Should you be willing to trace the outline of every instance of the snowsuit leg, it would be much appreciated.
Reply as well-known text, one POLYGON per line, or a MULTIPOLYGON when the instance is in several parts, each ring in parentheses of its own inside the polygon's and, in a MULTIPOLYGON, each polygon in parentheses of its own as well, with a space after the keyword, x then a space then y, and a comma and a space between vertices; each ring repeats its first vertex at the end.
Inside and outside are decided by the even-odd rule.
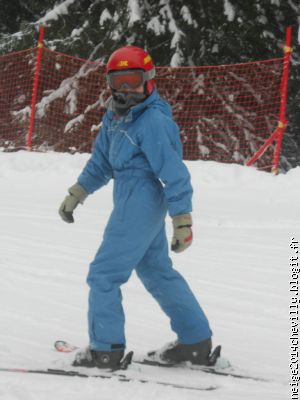
POLYGON ((145 255, 136 268, 136 272, 146 288, 157 301, 162 309, 170 318, 172 330, 177 334, 179 342, 183 344, 191 344, 196 343, 211 337, 212 333, 209 326, 208 320, 184 278, 172 266, 172 262, 168 255, 168 244, 165 231, 165 226, 163 226, 158 234, 151 244, 145 255))
POLYGON ((105 230, 102 243, 90 267, 87 282, 90 287, 88 319, 90 343, 92 349, 105 351, 114 349, 116 345, 125 345, 124 326, 124 316, 120 286, 128 280, 133 270, 143 257, 151 243, 161 229, 167 210, 167 204, 161 188, 161 184, 156 180, 150 179, 144 176, 142 180, 135 176, 127 176, 117 176, 114 185, 114 208, 105 230))
POLYGON ((90 345, 91 349, 107 351, 125 345, 124 325, 125 321, 120 286, 126 282, 135 268, 138 275, 146 287, 159 303, 163 310, 171 318, 171 326, 182 343, 194 343, 211 336, 207 320, 197 301, 182 276, 172 268, 172 263, 168 255, 168 245, 165 230, 165 218, 167 210, 167 203, 160 182, 151 178, 122 175, 115 180, 114 191, 114 208, 104 233, 103 241, 90 267, 87 281, 90 287, 88 320, 89 326, 90 345))

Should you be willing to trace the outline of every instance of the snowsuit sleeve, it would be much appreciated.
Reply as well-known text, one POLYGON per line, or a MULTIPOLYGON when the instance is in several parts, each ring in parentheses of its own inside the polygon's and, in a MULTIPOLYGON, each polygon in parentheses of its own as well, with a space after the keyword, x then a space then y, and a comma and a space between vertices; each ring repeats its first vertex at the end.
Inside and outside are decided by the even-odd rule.
POLYGON ((152 110, 153 114, 147 120, 147 125, 141 134, 141 148, 151 167, 155 175, 161 180, 164 185, 164 190, 168 203, 168 210, 171 217, 177 215, 188 213, 192 211, 192 195, 193 191, 190 179, 190 175, 185 165, 182 160, 182 146, 180 138, 179 129, 176 123, 170 118, 164 115, 157 110, 152 110))
POLYGON ((90 158, 87 162, 83 170, 79 176, 77 182, 85 189, 88 194, 92 193, 108 183, 108 182, 112 177, 112 168, 108 160, 109 144, 108 134, 107 133, 105 117, 104 116, 102 126, 100 131, 95 141, 94 147, 90 158))

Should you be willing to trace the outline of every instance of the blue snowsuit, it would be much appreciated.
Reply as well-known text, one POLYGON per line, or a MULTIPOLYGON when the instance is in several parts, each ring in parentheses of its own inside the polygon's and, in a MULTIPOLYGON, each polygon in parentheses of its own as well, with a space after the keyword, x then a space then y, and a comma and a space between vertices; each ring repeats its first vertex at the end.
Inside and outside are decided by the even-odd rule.
POLYGON ((125 320, 122 305, 120 286, 126 282, 134 269, 145 286, 171 320, 171 328, 177 334, 179 342, 185 344, 192 344, 211 337, 211 332, 207 319, 185 280, 172 266, 172 262, 168 255, 168 244, 165 231, 165 219, 167 211, 172 216, 191 212, 191 204, 192 190, 189 173, 182 160, 182 148, 178 127, 173 120, 170 105, 160 98, 155 89, 145 101, 131 108, 125 116, 118 117, 108 109, 104 115, 100 134, 97 136, 92 154, 78 179, 78 183, 90 194, 104 185, 112 178, 114 179, 113 199, 114 207, 105 230, 102 243, 90 267, 87 281, 90 288, 88 317, 90 344, 91 349, 106 351, 125 346, 124 324, 125 320))

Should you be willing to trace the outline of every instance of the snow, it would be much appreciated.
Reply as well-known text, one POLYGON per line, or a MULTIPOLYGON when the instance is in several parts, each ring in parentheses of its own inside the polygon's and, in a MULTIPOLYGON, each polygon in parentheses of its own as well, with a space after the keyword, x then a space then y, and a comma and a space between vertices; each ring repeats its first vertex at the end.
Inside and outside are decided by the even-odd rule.
POLYGON ((106 7, 102 12, 99 20, 99 25, 101 26, 108 20, 112 19, 112 17, 110 13, 106 7))
POLYGON ((132 27, 134 24, 136 22, 141 20, 141 11, 138 0, 129 0, 127 5, 128 11, 129 16, 128 27, 132 27))
MULTIPOLYGON (((64 110, 64 112, 71 115, 75 113, 77 109, 77 95, 79 88, 79 84, 80 78, 88 76, 92 72, 97 70, 101 66, 101 62, 85 62, 74 75, 63 80, 57 89, 45 91, 45 95, 37 105, 36 116, 42 118, 45 114, 48 105, 57 99, 66 97, 66 104, 64 110)), ((71 120, 66 124, 65 131, 67 132, 69 128, 86 117, 83 115, 92 109, 98 107, 99 103, 103 104, 105 93, 103 92, 99 95, 99 99, 94 103, 87 106, 83 113, 71 120)), ((12 114, 17 118, 24 121, 28 118, 31 109, 29 105, 18 111, 13 111, 12 114)), ((62 67, 57 62, 54 67, 58 70, 62 67)), ((91 56, 92 59, 94 53, 97 49, 97 46, 91 56)))
POLYGON ((76 28, 74 29, 73 29, 70 36, 73 38, 77 37, 75 36, 80 36, 83 31, 83 28, 76 28))
POLYGON ((165 28, 163 24, 160 21, 158 16, 155 16, 151 18, 147 24, 147 30, 152 30, 156 36, 158 36, 165 33, 165 28))
POLYGON ((235 10, 233 6, 230 2, 229 0, 224 0, 224 13, 226 16, 228 20, 228 21, 232 22, 234 20, 235 16, 235 10))
POLYGON ((62 15, 67 15, 69 12, 68 7, 73 4, 76 0, 65 0, 60 4, 55 7, 51 10, 47 12, 45 16, 39 19, 36 23, 37 25, 42 24, 46 24, 46 26, 48 22, 52 20, 58 20, 59 16, 62 15))
MULTIPOLYGON (((164 370, 157 372, 149 369, 148 376, 183 383, 219 385, 219 390, 211 392, 197 392, 162 387, 154 384, 128 383, 118 381, 17 374, 0 372, 0 399, 7 400, 93 400, 97 398, 123 400, 157 399, 170 400, 195 399, 248 400, 256 398, 271 400, 287 398, 288 386, 288 364, 290 325, 289 318, 290 242, 293 237, 300 241, 299 205, 300 189, 300 167, 290 170, 287 174, 275 176, 246 167, 209 162, 193 161, 188 163, 194 187, 194 243, 185 253, 172 256, 176 268, 185 276, 209 317, 214 332, 213 343, 223 345, 223 355, 242 371, 274 380, 260 383, 229 378, 195 375, 164 370)), ((89 198, 76 211, 74 224, 67 224, 60 220, 57 210, 66 193, 66 189, 73 184, 88 158, 88 154, 32 153, 27 152, 7 153, 0 152, 0 217, 0 269, 1 273, 0 304, 0 367, 21 367, 38 368, 65 365, 69 359, 67 355, 55 353, 51 344, 58 339, 64 339, 80 346, 87 345, 86 319, 88 290, 85 280, 89 263, 97 250, 112 205, 112 182, 89 198)), ((127 318, 126 329, 128 348, 141 355, 174 339, 166 318, 134 274, 123 289, 124 305, 127 318)), ((171 237, 171 221, 167 217, 167 233, 171 237)), ((129 373, 141 378, 141 371, 132 369, 129 373)))
POLYGON ((184 34, 181 29, 178 28, 177 23, 173 15, 172 9, 171 9, 169 0, 161 0, 161 3, 162 7, 160 11, 161 15, 168 21, 168 28, 173 35, 170 45, 171 50, 172 49, 176 49, 172 56, 170 62, 170 66, 173 67, 177 67, 181 65, 182 61, 182 52, 179 45, 181 38, 184 34))
POLYGON ((188 23, 189 25, 193 25, 194 28, 198 28, 198 24, 197 21, 192 18, 189 8, 185 5, 181 7, 180 13, 184 21, 188 23))

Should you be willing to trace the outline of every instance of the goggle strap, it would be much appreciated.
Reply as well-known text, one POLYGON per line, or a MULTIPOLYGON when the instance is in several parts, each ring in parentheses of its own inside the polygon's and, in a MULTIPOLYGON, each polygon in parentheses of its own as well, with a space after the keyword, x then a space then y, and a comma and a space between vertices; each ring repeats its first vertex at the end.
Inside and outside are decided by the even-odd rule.
POLYGON ((148 71, 144 71, 143 76, 144 74, 144 80, 148 81, 149 80, 153 79, 155 77, 156 73, 155 68, 152 69, 148 71))

